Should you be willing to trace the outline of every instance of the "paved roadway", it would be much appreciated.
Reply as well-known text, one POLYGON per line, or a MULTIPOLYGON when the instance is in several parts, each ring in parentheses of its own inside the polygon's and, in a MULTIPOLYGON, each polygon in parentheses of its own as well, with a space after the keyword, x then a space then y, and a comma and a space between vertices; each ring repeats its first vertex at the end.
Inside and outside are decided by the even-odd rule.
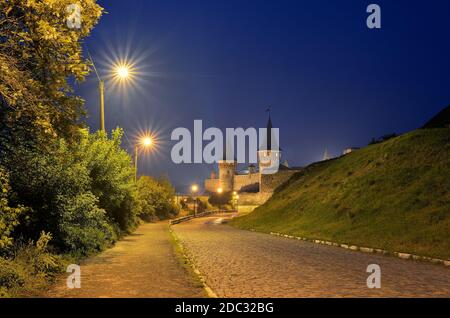
POLYGON ((265 234, 236 229, 228 225, 221 224, 222 216, 197 219, 174 226, 174 230, 189 252, 199 270, 206 278, 206 282, 219 297, 390 297, 450 297, 450 269, 443 266, 400 259, 394 257, 351 251, 340 248, 273 236, 265 234), (378 264, 381 268, 381 289, 368 289, 366 282, 369 275, 366 271, 368 264, 378 264))
POLYGON ((95 298, 124 297, 202 297, 206 296, 201 284, 197 283, 185 268, 181 264, 175 252, 168 230, 167 222, 144 224, 137 231, 118 242, 114 247, 86 260, 81 265, 81 289, 67 289, 66 280, 69 274, 62 275, 57 284, 42 296, 47 297, 91 297, 95 298))

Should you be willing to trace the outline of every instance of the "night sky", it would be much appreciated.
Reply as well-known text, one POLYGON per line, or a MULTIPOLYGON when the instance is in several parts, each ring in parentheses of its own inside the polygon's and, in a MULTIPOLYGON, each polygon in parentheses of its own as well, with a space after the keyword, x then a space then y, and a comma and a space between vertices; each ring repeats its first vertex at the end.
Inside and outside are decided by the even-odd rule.
MULTIPOLYGON (((139 132, 148 129, 159 133, 159 145, 157 151, 140 156, 140 174, 167 175, 179 190, 208 176, 213 166, 204 164, 174 165, 170 157, 171 146, 170 135, 176 126, 192 129, 194 119, 202 119, 204 127, 264 127, 267 120, 266 107, 271 105, 273 125, 280 128, 281 146, 290 165, 303 165, 320 160, 326 147, 331 155, 339 155, 346 146, 366 146, 371 138, 394 132, 403 133, 419 127, 450 102, 450 1, 362 1, 358 0, 320 1, 207 0, 203 1, 173 0, 108 0, 99 2, 107 11, 84 45, 90 52, 102 76, 106 78, 112 61, 122 57, 135 62, 135 82, 121 86, 106 82, 106 126, 109 131, 117 126, 123 127, 127 133, 123 145, 131 151, 133 141, 139 132), (382 30, 369 30, 366 25, 366 6, 371 3, 380 4, 382 11, 382 30)), ((86 82, 77 84, 75 91, 85 99, 89 116, 86 121, 93 132, 99 128, 97 79, 92 73, 86 82)))

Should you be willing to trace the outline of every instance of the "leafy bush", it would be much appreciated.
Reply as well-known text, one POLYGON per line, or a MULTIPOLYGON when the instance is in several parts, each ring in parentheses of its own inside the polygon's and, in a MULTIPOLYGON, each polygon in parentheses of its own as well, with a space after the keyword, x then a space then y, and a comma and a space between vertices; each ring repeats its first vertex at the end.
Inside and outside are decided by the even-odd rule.
POLYGON ((10 247, 13 243, 13 239, 11 235, 12 230, 19 224, 19 215, 25 211, 24 207, 12 208, 8 205, 8 200, 7 196, 10 190, 8 176, 3 169, 0 169, 0 252, 4 251, 10 247))
POLYGON ((12 257, 8 258, 0 258, 0 298, 16 296, 31 293, 46 286, 49 281, 53 281, 56 277, 56 274, 63 270, 65 263, 60 256, 52 254, 48 251, 48 244, 53 237, 48 233, 42 232, 40 237, 36 242, 30 241, 25 244, 16 242, 13 248, 14 252, 12 257))
POLYGON ((217 206, 222 208, 226 205, 229 205, 231 201, 232 197, 232 192, 225 192, 221 193, 212 193, 209 198, 208 202, 212 205, 217 206))
POLYGON ((8 158, 7 164, 11 177, 11 186, 14 192, 11 196, 13 202, 30 207, 30 212, 23 216, 15 234, 26 239, 37 240, 40 235, 41 231, 56 233, 59 221, 58 203, 57 199, 61 196, 69 197, 89 191, 89 176, 86 168, 77 162, 64 141, 60 141, 46 151, 21 147, 8 158))
POLYGON ((118 129, 114 132, 111 140, 103 132, 90 134, 85 130, 81 130, 76 144, 69 145, 64 140, 48 145, 48 149, 39 149, 23 146, 18 148, 3 160, 11 173, 11 185, 14 192, 9 195, 13 203, 30 207, 29 212, 23 215, 14 233, 15 236, 37 241, 42 231, 53 233, 54 239, 53 243, 60 251, 85 254, 98 251, 112 242, 123 232, 127 232, 133 229, 137 223, 138 205, 136 190, 133 180, 133 170, 130 157, 120 146, 122 131, 118 129))
POLYGON ((36 275, 52 276, 61 270, 61 258, 48 252, 48 244, 52 239, 52 235, 43 231, 35 244, 32 240, 27 244, 19 246, 15 254, 14 261, 24 264, 29 268, 28 273, 36 275))
POLYGON ((59 244, 64 250, 83 255, 86 255, 94 251, 99 251, 109 244, 113 243, 116 239, 113 228, 107 221, 105 210, 101 209, 97 206, 99 200, 91 193, 86 193, 71 197, 66 197, 62 196, 58 197, 57 209, 60 214, 57 232, 58 236, 59 244))
POLYGON ((119 225, 120 230, 128 232, 136 227, 137 221, 138 208, 134 182, 134 169, 133 169, 130 155, 120 147, 123 133, 123 129, 117 129, 112 132, 112 138, 109 140, 104 132, 98 132, 90 135, 87 131, 82 131, 79 141, 75 149, 75 154, 80 159, 83 166, 86 167, 90 180, 90 189, 95 196, 99 199, 99 206, 105 210, 109 218, 119 225))
POLYGON ((201 213, 207 211, 209 209, 211 209, 211 206, 209 205, 207 201, 204 201, 199 198, 197 198, 196 201, 196 209, 197 213, 201 213))
POLYGON ((25 280, 24 275, 20 269, 16 264, 16 263, 11 260, 0 258, 0 286, 7 289, 18 286, 23 286, 25 280))
POLYGON ((138 194, 140 209, 140 217, 147 221, 151 221, 155 219, 164 219, 176 216, 179 212, 179 209, 175 202, 175 191, 167 179, 158 180, 148 176, 141 176, 137 183, 138 194))

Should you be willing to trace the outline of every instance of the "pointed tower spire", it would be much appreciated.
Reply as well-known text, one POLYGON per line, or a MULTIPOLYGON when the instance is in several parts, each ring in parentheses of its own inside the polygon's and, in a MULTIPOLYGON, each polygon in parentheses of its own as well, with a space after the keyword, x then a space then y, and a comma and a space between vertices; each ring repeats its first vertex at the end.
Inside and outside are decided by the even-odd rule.
POLYGON ((330 159, 329 152, 328 154, 328 150, 326 147, 324 152, 323 159, 321 160, 325 161, 330 159))

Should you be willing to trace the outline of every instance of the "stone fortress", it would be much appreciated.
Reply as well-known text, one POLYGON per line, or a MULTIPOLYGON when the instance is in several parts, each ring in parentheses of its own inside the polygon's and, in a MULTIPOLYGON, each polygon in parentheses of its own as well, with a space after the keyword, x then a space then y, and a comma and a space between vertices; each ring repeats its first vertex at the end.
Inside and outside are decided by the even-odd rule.
POLYGON ((275 189, 284 182, 288 180, 292 175, 303 168, 290 168, 287 162, 281 163, 282 150, 278 147, 272 147, 272 134, 271 136, 272 123, 270 113, 267 126, 266 146, 260 146, 258 150, 258 167, 250 163, 246 170, 237 171, 237 164, 236 160, 227 160, 225 153, 223 160, 218 162, 218 174, 213 170, 209 179, 204 180, 204 188, 206 193, 212 193, 217 192, 219 188, 224 192, 236 191, 239 195, 239 204, 246 205, 259 205, 264 203, 272 194, 275 189), (275 157, 279 165, 277 173, 272 174, 264 174, 265 164, 275 157))

